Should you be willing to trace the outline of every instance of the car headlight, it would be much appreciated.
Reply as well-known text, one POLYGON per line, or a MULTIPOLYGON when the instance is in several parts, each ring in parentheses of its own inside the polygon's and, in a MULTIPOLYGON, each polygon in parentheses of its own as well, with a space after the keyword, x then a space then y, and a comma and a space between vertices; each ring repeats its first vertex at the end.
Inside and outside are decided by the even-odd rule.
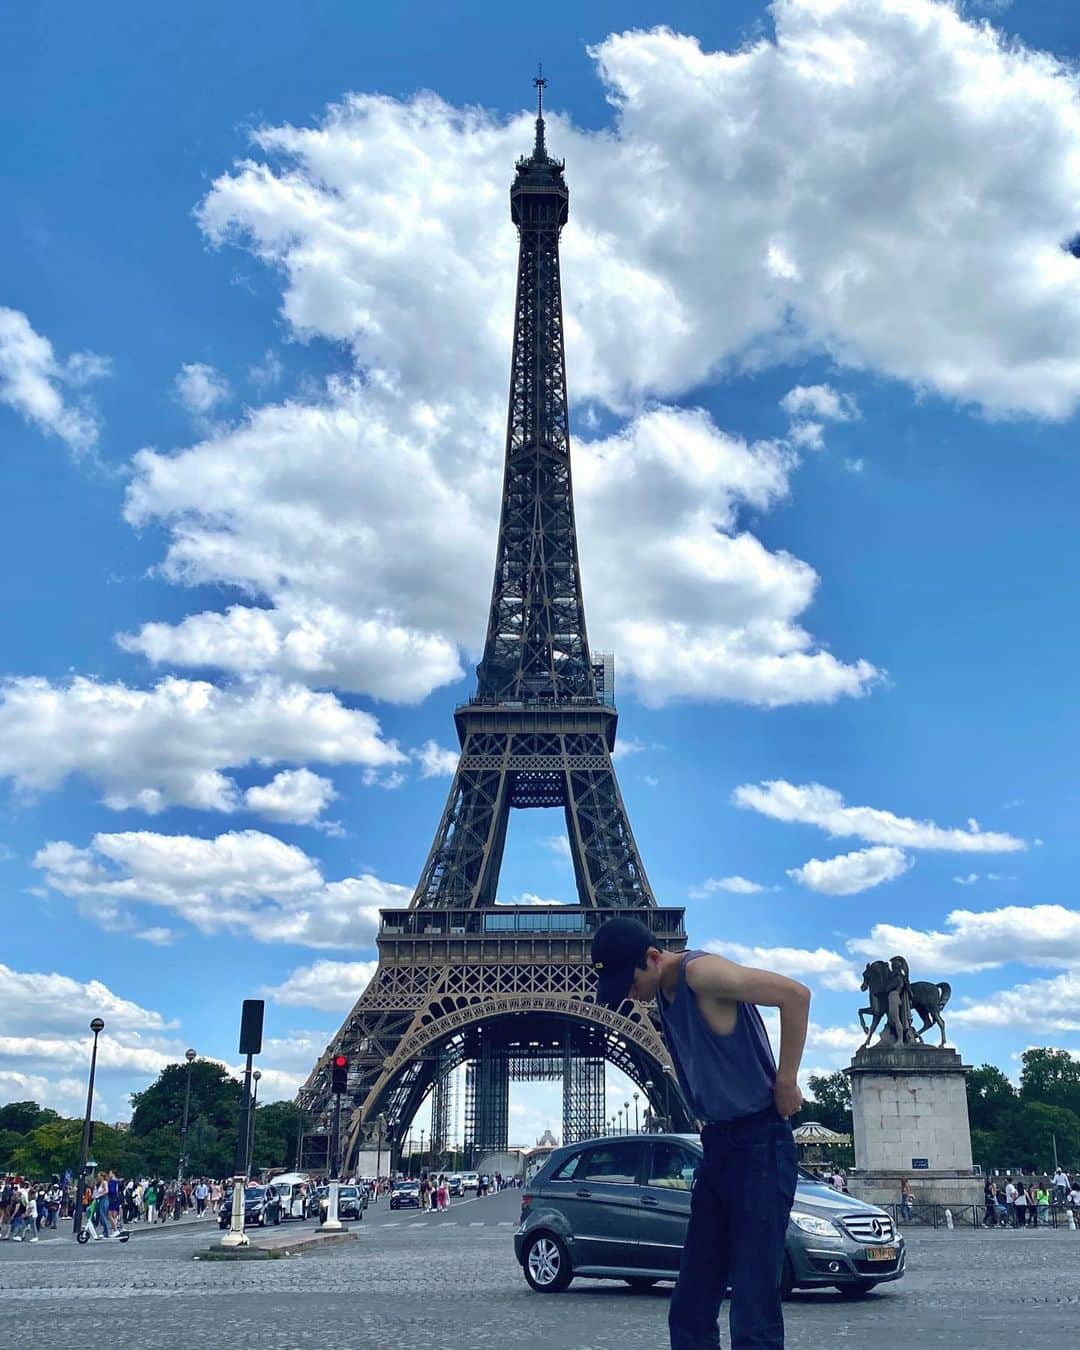
POLYGON ((820 1238, 833 1239, 839 1239, 842 1235, 837 1227, 832 1221, 808 1213, 792 1210, 790 1216, 791 1221, 801 1230, 820 1238))

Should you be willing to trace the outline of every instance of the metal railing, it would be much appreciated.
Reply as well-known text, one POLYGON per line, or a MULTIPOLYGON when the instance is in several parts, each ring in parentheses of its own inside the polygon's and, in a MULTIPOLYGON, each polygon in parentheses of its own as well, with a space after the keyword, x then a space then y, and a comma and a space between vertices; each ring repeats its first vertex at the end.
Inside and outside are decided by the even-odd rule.
MULTIPOLYGON (((909 1208, 910 1214, 906 1218, 901 1204, 893 1203, 880 1206, 890 1215, 897 1229, 930 1228, 948 1228, 946 1210, 950 1210, 955 1228, 1016 1228, 1013 1214, 999 1206, 996 1212, 996 1223, 986 1223, 986 1205, 972 1205, 912 1204, 909 1208)), ((1069 1228, 1069 1206, 1052 1204, 1038 1209, 1037 1224, 1026 1223, 1025 1227, 1069 1228)), ((1074 1210, 1074 1218, 1080 1231, 1080 1213, 1074 1210)))

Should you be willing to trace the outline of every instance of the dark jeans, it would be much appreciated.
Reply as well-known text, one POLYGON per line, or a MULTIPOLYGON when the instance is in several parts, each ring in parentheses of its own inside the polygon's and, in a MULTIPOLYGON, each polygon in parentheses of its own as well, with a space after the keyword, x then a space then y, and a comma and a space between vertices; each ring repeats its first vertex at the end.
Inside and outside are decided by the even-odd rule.
POLYGON ((753 1116, 704 1128, 701 1136, 705 1155, 695 1175, 690 1220, 683 1249, 679 1277, 670 1305, 669 1326, 672 1350, 715 1350, 719 1345, 719 1313, 726 1290, 731 1287, 729 1318, 732 1350, 783 1350, 784 1334, 780 1287, 788 1219, 795 1192, 798 1160, 790 1126, 772 1107, 753 1116))

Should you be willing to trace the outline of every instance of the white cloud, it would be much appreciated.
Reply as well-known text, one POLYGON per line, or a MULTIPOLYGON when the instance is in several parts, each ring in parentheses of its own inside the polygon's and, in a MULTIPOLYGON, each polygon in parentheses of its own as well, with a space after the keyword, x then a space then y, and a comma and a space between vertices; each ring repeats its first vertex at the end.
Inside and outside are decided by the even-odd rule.
POLYGON ((980 874, 973 872, 960 876, 954 876, 952 879, 955 884, 963 886, 968 886, 976 884, 980 879, 980 874))
MULTIPOLYGON (((482 407, 467 419, 459 407, 425 407, 380 385, 337 382, 322 406, 291 404, 259 408, 245 421, 176 456, 140 452, 126 510, 133 525, 162 521, 173 535, 163 573, 176 582, 233 584, 270 602, 271 608, 234 605, 225 614, 198 613, 173 626, 154 622, 118 640, 158 663, 217 667, 233 672, 272 671, 316 684, 331 683, 396 701, 413 701, 463 673, 458 651, 480 641, 490 580, 490 532, 498 511, 499 465, 494 455, 476 456, 477 417, 494 446, 500 397, 493 382, 482 407)), ((770 443, 752 445, 722 434, 701 410, 651 408, 615 436, 576 447, 575 488, 591 632, 596 647, 617 647, 622 673, 652 704, 683 696, 734 699, 768 706, 862 694, 878 673, 866 660, 847 664, 819 647, 797 621, 818 586, 814 570, 786 553, 771 553, 737 524, 741 506, 764 509, 787 492, 791 453, 770 443)))
POLYGON ((3 1032, 0 1036, 0 1100, 30 1099, 68 1114, 82 1114, 86 1092, 86 1073, 93 1038, 88 1026, 92 1017, 101 1016, 106 1026, 98 1040, 96 1119, 127 1117, 127 1093, 133 1085, 140 1085, 183 1054, 183 1044, 175 1039, 175 1027, 160 1014, 122 997, 98 980, 83 982, 55 972, 21 972, 0 963, 0 1005, 4 1006, 3 1032))
MULTIPOLYGON (((377 960, 346 962, 330 960, 319 960, 310 965, 294 969, 279 983, 262 991, 265 996, 282 1005, 307 1007, 334 1012, 343 1018, 369 983, 379 965, 377 960)), ((308 1065, 309 1070, 314 1060, 314 1056, 308 1065)))
POLYGON ((807 888, 822 894, 837 895, 852 895, 897 878, 913 866, 913 861, 898 848, 889 846, 874 846, 824 860, 813 858, 802 866, 788 870, 787 875, 807 888))
POLYGON ((832 421, 845 422, 857 419, 859 415, 857 403, 852 395, 837 391, 827 383, 810 386, 796 385, 781 400, 781 406, 795 422, 810 419, 825 422, 832 421))
MULTIPOLYGON (((377 613, 367 617, 318 600, 279 595, 273 609, 234 605, 223 613, 208 611, 191 615, 175 625, 158 622, 145 623, 136 634, 120 634, 117 640, 122 649, 143 654, 154 664, 187 667, 213 667, 241 675, 267 671, 316 685, 330 683, 394 702, 411 703, 422 699, 433 689, 460 678, 462 671, 455 644, 441 635, 403 626, 377 613)), ((279 518, 287 515, 290 507, 283 503, 279 518)), ((251 582, 250 577, 236 578, 242 584, 251 582)), ((242 564, 246 569, 255 555, 242 564)), ((238 506, 241 520, 246 512, 238 506)))
POLYGON ((338 796, 331 781, 306 769, 280 771, 268 784, 248 788, 243 797, 245 808, 270 820, 285 823, 312 824, 318 820, 326 806, 338 796))
POLYGON ((816 980, 831 990, 850 991, 858 990, 861 981, 856 975, 849 959, 838 953, 822 948, 812 950, 787 947, 765 947, 715 940, 705 943, 705 950, 722 955, 735 962, 755 968, 770 970, 795 978, 816 980))
POLYGON ((183 364, 174 381, 174 389, 177 400, 191 415, 204 418, 230 397, 230 389, 227 379, 212 366, 199 362, 183 364))
POLYGON ((950 1022, 972 1027, 1000 1031, 1029 1031, 1047 1035, 1080 1031, 1080 976, 1073 970, 1052 978, 1037 980, 996 991, 986 999, 965 999, 961 1006, 948 1011, 947 1016, 950 1022))
POLYGON ((460 753, 456 750, 442 747, 434 739, 428 739, 421 748, 412 752, 413 757, 421 764, 421 778, 429 778, 445 776, 452 777, 457 767, 460 753))
POLYGON ((860 415, 856 401, 852 395, 836 391, 829 384, 808 386, 796 385, 780 401, 780 405, 791 419, 788 438, 796 447, 820 450, 824 448, 824 424, 828 422, 845 422, 857 419, 860 415))
POLYGON ((222 771, 228 767, 309 760, 383 768, 405 761, 396 744, 382 740, 377 720, 366 712, 346 708, 334 696, 264 678, 222 689, 205 683, 166 677, 149 691, 77 677, 64 686, 38 678, 16 678, 0 683, 0 776, 10 776, 19 788, 30 792, 57 788, 71 775, 82 775, 102 791, 104 803, 115 810, 135 807, 153 814, 173 804, 230 813, 242 803, 236 783, 222 771))
POLYGON ((147 907, 166 911, 205 934, 233 933, 262 942, 286 942, 316 948, 355 948, 372 944, 378 927, 380 907, 406 907, 412 891, 367 874, 326 882, 318 863, 298 848, 263 833, 251 830, 224 834, 208 839, 143 831, 95 835, 88 849, 63 841, 48 842, 33 859, 51 888, 76 901, 82 914, 93 921, 110 920, 114 908, 147 907))
POLYGON ((568 836, 564 833, 560 833, 544 837, 541 841, 544 847, 548 848, 559 860, 569 862, 572 857, 568 836))
MULTIPOLYGON (((662 28, 611 35, 591 50, 617 116, 615 128, 587 134, 552 116, 547 140, 571 165, 572 217, 566 236, 567 326, 579 395, 615 404, 686 391, 733 358, 762 362, 809 349, 995 410, 1064 416, 1075 406, 1080 380, 1075 342, 1080 291, 1073 262, 1060 246, 1078 227, 1076 76, 1070 67, 929 0, 786 0, 771 11, 777 32, 732 52, 704 52, 696 39, 662 28)), ((216 181, 200 212, 211 240, 238 239, 287 276, 283 313, 295 331, 351 342, 359 365, 376 365, 440 398, 455 370, 472 389, 491 360, 502 362, 514 247, 509 232, 490 229, 492 205, 505 199, 507 165, 532 141, 529 115, 505 124, 476 109, 460 112, 427 93, 405 103, 379 96, 349 96, 317 128, 264 128, 255 138, 262 161, 249 160, 216 181), (427 314, 423 345, 409 341, 407 316, 427 314), (448 162, 458 167, 452 182, 438 170, 448 162)))
POLYGON ((733 803, 780 821, 816 825, 832 837, 857 837, 869 843, 891 845, 903 848, 963 852, 1008 852, 1026 849, 1025 841, 1007 834, 981 831, 975 821, 969 821, 967 830, 940 827, 932 822, 897 816, 889 811, 866 806, 846 806, 840 792, 819 784, 795 785, 783 780, 772 780, 757 785, 747 784, 737 787, 732 795, 733 803))
MULTIPOLYGON (((664 29, 613 34, 592 52, 615 109, 615 125, 592 134, 552 116, 548 142, 569 160, 574 212, 564 237, 565 315, 573 397, 633 419, 613 436, 576 446, 575 470, 590 630, 646 701, 727 698, 770 707, 863 694, 878 673, 866 658, 833 652, 801 625, 818 583, 807 563, 764 547, 741 520, 783 498, 795 460, 791 448, 725 436, 702 412, 656 404, 687 397, 719 371, 825 354, 835 366, 869 369, 994 413, 1066 417, 1080 398, 1080 264, 1060 246, 1080 225, 1080 128, 1073 71, 929 0, 787 0, 773 9, 777 32, 731 54, 702 52, 699 42, 664 29)), ((293 338, 323 337, 349 348, 354 369, 317 396, 262 408, 183 453, 138 455, 127 511, 133 524, 160 522, 170 538, 164 573, 176 582, 236 585, 252 603, 144 629, 124 642, 159 661, 285 676, 410 702, 458 676, 482 634, 498 488, 516 239, 504 218, 507 168, 532 139, 529 116, 506 121, 423 94, 409 101, 350 95, 315 126, 262 128, 249 158, 215 181, 198 214, 208 240, 247 248, 283 279, 282 314, 293 338)), ((824 384, 799 392, 809 445, 843 397, 824 384)))
POLYGON ((954 910, 945 917, 946 931, 924 930, 883 923, 874 925, 867 937, 849 941, 849 950, 873 960, 897 951, 906 953, 911 965, 946 976, 952 972, 975 972, 1012 962, 1041 967, 1070 967, 1080 962, 1080 911, 1057 905, 1009 906, 987 911, 954 910))
POLYGON ((285 367, 273 349, 267 349, 261 362, 255 363, 248 367, 248 377, 253 384, 262 391, 279 384, 285 373, 285 367))
POLYGON ((616 761, 644 751, 648 748, 645 743, 632 737, 621 737, 617 742, 615 748, 612 752, 612 759, 616 761))
POLYGON ((705 899, 719 891, 745 895, 755 894, 776 889, 752 881, 739 875, 735 875, 718 879, 708 878, 700 886, 692 888, 689 893, 691 899, 705 899))
POLYGON ((84 400, 70 401, 64 387, 77 388, 108 373, 109 361, 90 352, 76 354, 64 362, 57 358, 52 343, 34 330, 26 314, 0 305, 0 403, 6 404, 35 426, 64 440, 72 450, 83 452, 93 448, 98 440, 99 424, 93 408, 84 400))

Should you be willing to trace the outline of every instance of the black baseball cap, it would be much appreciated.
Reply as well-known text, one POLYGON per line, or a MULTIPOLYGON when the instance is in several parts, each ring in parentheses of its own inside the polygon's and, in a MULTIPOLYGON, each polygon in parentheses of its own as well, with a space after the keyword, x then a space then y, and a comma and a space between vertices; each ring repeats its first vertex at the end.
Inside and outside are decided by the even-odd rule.
POLYGON ((616 1009, 627 999, 637 971, 645 966, 645 952, 656 944, 652 932, 639 920, 628 918, 614 918, 602 924, 594 936, 591 949, 592 966, 597 973, 597 1004, 616 1009))

